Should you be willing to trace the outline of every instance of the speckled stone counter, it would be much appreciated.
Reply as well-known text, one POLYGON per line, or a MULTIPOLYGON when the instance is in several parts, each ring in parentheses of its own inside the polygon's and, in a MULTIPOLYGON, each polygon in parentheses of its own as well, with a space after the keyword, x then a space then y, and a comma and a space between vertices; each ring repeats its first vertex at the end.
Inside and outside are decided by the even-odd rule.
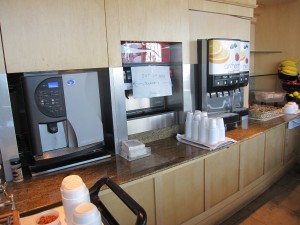
MULTIPOLYGON (((130 162, 118 156, 114 156, 106 160, 93 163, 87 165, 58 172, 37 177, 29 177, 20 183, 15 183, 9 182, 9 190, 13 191, 17 210, 19 210, 21 214, 26 215, 37 212, 48 207, 59 205, 61 200, 60 190, 60 185, 64 177, 72 174, 76 174, 82 177, 88 188, 92 187, 95 182, 104 176, 108 176, 119 184, 131 181, 160 171, 206 155, 212 152, 177 142, 175 136, 151 142, 145 145, 151 147, 152 154, 150 156, 130 162)), ((240 126, 233 130, 226 132, 226 136, 237 141, 244 141, 267 130, 285 123, 297 117, 293 115, 283 116, 264 122, 254 120, 250 120, 246 126, 240 126)))

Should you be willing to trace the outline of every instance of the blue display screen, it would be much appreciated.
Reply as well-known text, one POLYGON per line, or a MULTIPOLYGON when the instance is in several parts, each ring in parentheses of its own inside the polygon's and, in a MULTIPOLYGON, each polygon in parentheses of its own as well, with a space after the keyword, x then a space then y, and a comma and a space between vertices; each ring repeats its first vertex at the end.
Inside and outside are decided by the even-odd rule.
POLYGON ((59 87, 59 83, 57 82, 49 82, 48 84, 48 88, 55 88, 59 87))

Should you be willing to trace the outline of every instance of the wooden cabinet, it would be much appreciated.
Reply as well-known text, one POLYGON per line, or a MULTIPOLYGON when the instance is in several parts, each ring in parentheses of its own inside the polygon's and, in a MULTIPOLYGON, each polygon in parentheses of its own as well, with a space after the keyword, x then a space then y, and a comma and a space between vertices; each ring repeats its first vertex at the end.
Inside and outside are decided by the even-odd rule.
MULTIPOLYGON (((154 179, 152 178, 144 178, 138 181, 134 181, 121 186, 135 201, 143 207, 147 214, 147 224, 152 225, 156 224, 155 219, 155 214, 154 179)), ((135 224, 136 217, 130 210, 112 191, 108 190, 103 190, 105 191, 101 191, 99 195, 101 200, 110 212, 116 219, 120 224, 129 225, 135 224)))
POLYGON ((219 2, 229 4, 235 5, 239 5, 241 6, 255 8, 256 6, 256 4, 257 0, 206 0, 208 1, 219 2))
MULTIPOLYGON (((179 42, 185 42, 186 45, 184 49, 188 49, 188 42, 189 34, 188 29, 189 25, 188 8, 188 0, 146 0, 142 1, 138 0, 108 0, 106 3, 106 7, 108 44, 109 62, 110 66, 121 66, 121 56, 120 41, 156 41, 179 42)), ((187 57, 187 53, 182 55, 187 57)))
POLYGON ((272 169, 278 168, 278 166, 282 166, 283 162, 283 151, 284 147, 285 129, 285 125, 281 125, 271 129, 266 132, 265 156, 264 174, 269 173, 267 172, 272 171, 272 169))
POLYGON ((191 163, 180 166, 162 173, 155 178, 156 212, 157 220, 157 224, 173 224, 171 225, 181 224, 186 221, 200 214, 204 211, 204 161, 203 159, 197 160, 191 163))
POLYGON ((228 148, 214 154, 213 154, 205 159, 205 210, 209 209, 235 193, 239 191, 239 144, 234 144, 228 148))
POLYGON ((257 179, 261 176, 263 175, 264 165, 264 156, 265 138, 265 134, 261 134, 259 135, 254 137, 241 143, 240 146, 240 180, 239 185, 240 183, 240 189, 244 188, 245 187, 249 184, 257 179))
POLYGON ((67 0, 63 1, 55 0, 46 0, 42 1, 34 0, 25 1, 9 0, 4 0, 0 2, 0 18, 6 64, 8 73, 35 71, 61 70, 108 67, 104 3, 104 0, 88 0, 84 1, 78 0, 67 0))
POLYGON ((287 163, 287 162, 295 157, 297 153, 297 149, 298 150, 300 154, 299 148, 300 138, 300 126, 290 129, 286 129, 285 140, 285 145, 284 158, 284 162, 287 163))
POLYGON ((192 10, 222 14, 237 16, 245 18, 252 18, 253 16, 254 9, 256 6, 256 0, 245 0, 247 1, 239 0, 189 0, 189 9, 192 10))

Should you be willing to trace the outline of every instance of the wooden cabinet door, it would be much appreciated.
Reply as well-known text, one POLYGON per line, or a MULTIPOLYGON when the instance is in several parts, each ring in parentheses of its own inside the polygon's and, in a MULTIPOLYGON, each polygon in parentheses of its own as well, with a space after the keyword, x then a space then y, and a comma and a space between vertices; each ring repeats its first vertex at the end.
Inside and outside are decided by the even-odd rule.
POLYGON ((181 224, 190 219, 200 214, 204 211, 204 163, 203 159, 201 159, 184 166, 180 166, 162 173, 155 178, 156 211, 157 220, 157 224, 170 224, 174 225, 181 224))
MULTIPOLYGON (((154 186, 154 182, 153 178, 143 178, 135 182, 131 182, 121 186, 135 201, 143 207, 147 214, 147 224, 152 225, 156 225, 155 218, 155 207, 154 186)), ((104 204, 112 215, 115 217, 119 224, 126 225, 130 225, 135 224, 136 217, 131 211, 112 191, 108 190, 103 190, 105 191, 99 193, 100 199, 104 204)))
POLYGON ((292 129, 286 129, 285 142, 285 143, 284 162, 288 162, 291 159, 296 156, 297 152, 300 148, 299 146, 300 134, 300 126, 299 126, 292 129))
POLYGON ((146 0, 142 1, 138 0, 118 0, 118 4, 120 24, 120 36, 121 40, 162 41, 180 41, 184 35, 189 35, 184 32, 188 23, 188 2, 184 0, 146 0))
POLYGON ((240 147, 240 189, 241 189, 249 184, 263 175, 264 163, 264 156, 265 138, 265 134, 261 134, 257 136, 247 140, 243 142, 241 142, 240 147))
POLYGON ((266 137, 265 154, 265 158, 264 173, 266 173, 279 166, 283 164, 283 155, 284 143, 285 131, 285 127, 284 125, 280 125, 266 132, 266 137))
POLYGON ((239 190, 239 144, 234 144, 228 148, 214 154, 210 156, 205 159, 205 210, 207 210, 225 199, 235 193, 239 190))
POLYGON ((146 41, 151 42, 151 41, 174 42, 183 42, 183 62, 187 61, 189 42, 189 25, 188 4, 188 0, 142 0, 144 1, 136 0, 106 0, 106 6, 107 25, 108 46, 109 62, 110 66, 122 66, 121 57, 120 41, 146 41))
POLYGON ((4 0, 0 2, 0 18, 6 64, 8 73, 36 71, 62 70, 107 67, 108 65, 104 4, 104 0, 66 0, 62 1, 58 0, 45 0, 41 1, 37 0, 20 1, 14 0, 4 0))

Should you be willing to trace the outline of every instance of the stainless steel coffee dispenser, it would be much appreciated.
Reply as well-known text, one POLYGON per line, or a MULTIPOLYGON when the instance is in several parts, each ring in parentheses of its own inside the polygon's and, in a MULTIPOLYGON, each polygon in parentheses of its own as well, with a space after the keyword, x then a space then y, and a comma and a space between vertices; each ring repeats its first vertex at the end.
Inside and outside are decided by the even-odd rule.
POLYGON ((35 174, 67 167, 73 165, 81 164, 109 157, 109 153, 103 149, 104 143, 103 127, 102 123, 101 114, 100 99, 97 72, 92 72, 63 73, 39 73, 25 74, 22 78, 27 119, 28 121, 32 152, 35 162, 30 167, 31 171, 35 174))

